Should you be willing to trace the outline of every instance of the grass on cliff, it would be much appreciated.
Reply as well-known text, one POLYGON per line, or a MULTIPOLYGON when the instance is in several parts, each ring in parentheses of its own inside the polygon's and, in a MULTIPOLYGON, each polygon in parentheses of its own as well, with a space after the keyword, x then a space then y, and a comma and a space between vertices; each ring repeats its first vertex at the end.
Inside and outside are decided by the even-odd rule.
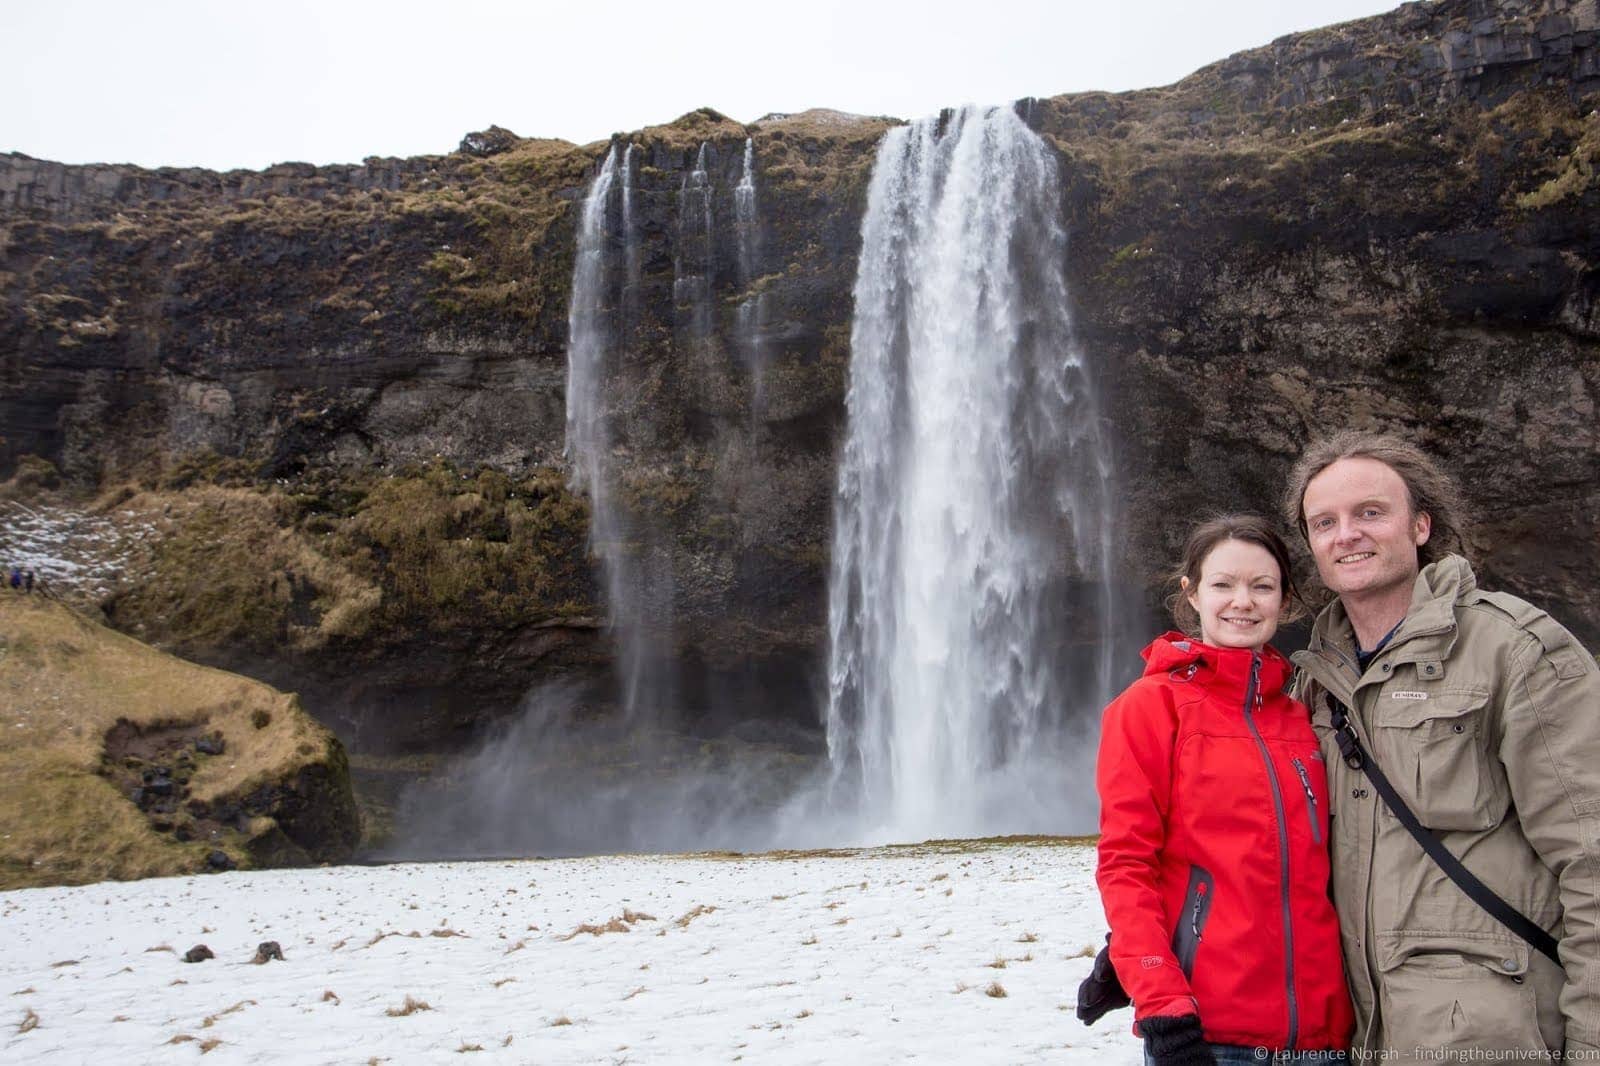
POLYGON ((323 757, 332 736, 301 711, 295 698, 239 676, 185 662, 104 627, 52 600, 0 590, 0 727, 7 743, 0 753, 0 889, 197 872, 212 849, 226 850, 241 865, 247 864, 243 836, 183 843, 156 831, 131 800, 100 774, 106 733, 122 718, 144 728, 201 723, 222 735, 227 747, 222 755, 200 758, 190 781, 191 799, 206 801, 243 794, 294 767, 323 757))
POLYGON ((184 482, 184 488, 115 495, 117 509, 135 512, 159 529, 139 572, 104 606, 117 627, 146 640, 182 649, 240 646, 263 650, 314 650, 377 632, 406 637, 468 625, 520 626, 594 613, 587 547, 588 508, 552 470, 517 479, 488 469, 468 474, 442 463, 389 476, 349 479, 329 486, 245 487, 184 482))

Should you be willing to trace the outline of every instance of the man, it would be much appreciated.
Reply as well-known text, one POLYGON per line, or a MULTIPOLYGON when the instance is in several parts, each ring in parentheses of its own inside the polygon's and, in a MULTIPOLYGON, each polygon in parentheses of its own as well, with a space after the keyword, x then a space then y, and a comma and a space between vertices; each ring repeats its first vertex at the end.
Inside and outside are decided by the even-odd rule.
POLYGON ((1478 1050, 1525 1051, 1530 1061, 1556 1052, 1600 1062, 1600 668, 1574 638, 1548 615, 1512 595, 1482 591, 1462 555, 1455 485, 1424 452, 1392 436, 1347 432, 1310 445, 1291 474, 1284 512, 1306 538, 1323 583, 1337 597, 1316 619, 1308 650, 1296 655, 1299 689, 1322 741, 1333 800, 1333 890, 1357 1020, 1355 1048, 1372 1058, 1436 1060, 1478 1050), (1343 758, 1333 727, 1338 703, 1347 709, 1353 735, 1423 826, 1497 895, 1559 940, 1559 966, 1472 901, 1387 808, 1367 774, 1343 758))

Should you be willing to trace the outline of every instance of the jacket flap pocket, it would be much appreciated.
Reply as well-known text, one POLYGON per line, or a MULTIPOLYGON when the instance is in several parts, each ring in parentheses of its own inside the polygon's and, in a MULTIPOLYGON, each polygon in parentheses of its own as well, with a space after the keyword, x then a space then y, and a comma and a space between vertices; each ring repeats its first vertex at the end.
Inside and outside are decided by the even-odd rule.
POLYGON ((1403 965, 1437 968, 1442 971, 1465 966, 1480 967, 1505 976, 1520 976, 1527 972, 1530 962, 1530 946, 1519 939, 1490 938, 1458 932, 1408 931, 1401 933, 1391 933, 1382 937, 1378 961, 1380 971, 1387 973, 1403 965))
POLYGON ((1379 726, 1394 728, 1415 728, 1431 721, 1460 718, 1481 708, 1488 703, 1488 690, 1459 688, 1444 690, 1416 688, 1409 690, 1397 685, 1378 693, 1376 701, 1376 721, 1379 726))

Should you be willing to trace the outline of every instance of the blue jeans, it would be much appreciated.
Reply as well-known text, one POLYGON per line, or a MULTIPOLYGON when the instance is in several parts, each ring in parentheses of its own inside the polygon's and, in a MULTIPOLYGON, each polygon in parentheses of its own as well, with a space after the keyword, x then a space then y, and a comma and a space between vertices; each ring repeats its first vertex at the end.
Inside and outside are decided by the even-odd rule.
MULTIPOLYGON (((1341 1066, 1349 1061, 1347 1052, 1343 1050, 1331 1051, 1276 1051, 1251 1047, 1219 1044, 1209 1044, 1219 1066, 1260 1066, 1264 1064, 1271 1066, 1341 1066)), ((1145 1066, 1153 1066, 1153 1061, 1147 1051, 1144 1057, 1145 1066)))

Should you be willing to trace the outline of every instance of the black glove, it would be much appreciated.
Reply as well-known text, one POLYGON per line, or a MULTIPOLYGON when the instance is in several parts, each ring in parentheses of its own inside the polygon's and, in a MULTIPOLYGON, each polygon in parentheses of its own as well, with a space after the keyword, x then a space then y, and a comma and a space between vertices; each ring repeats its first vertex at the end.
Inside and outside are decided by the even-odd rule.
POLYGON ((1138 1029, 1144 1040, 1147 1053, 1155 1066, 1215 1066, 1215 1057, 1203 1037, 1200 1021, 1197 1015, 1189 1014, 1176 1017, 1149 1017, 1138 1022, 1138 1029))
POLYGON ((1095 957, 1090 975, 1078 987, 1076 1015, 1084 1025, 1091 1025, 1109 1011, 1129 1006, 1132 1002, 1123 988, 1110 960, 1108 935, 1108 946, 1102 949, 1095 957))

